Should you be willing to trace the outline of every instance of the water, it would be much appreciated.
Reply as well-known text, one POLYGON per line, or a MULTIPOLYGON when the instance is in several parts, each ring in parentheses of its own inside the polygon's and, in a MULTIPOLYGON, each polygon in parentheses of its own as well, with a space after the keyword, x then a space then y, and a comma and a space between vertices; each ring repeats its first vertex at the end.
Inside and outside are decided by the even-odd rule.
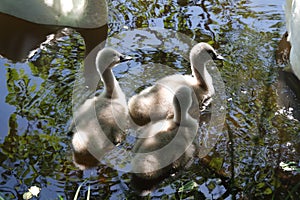
MULTIPOLYGON (((188 59, 188 49, 193 43, 203 41, 211 43, 227 61, 215 63, 224 84, 225 91, 218 93, 214 104, 226 107, 225 124, 217 131, 218 135, 213 143, 204 139, 209 136, 202 132, 202 143, 208 145, 208 153, 201 152, 201 159, 196 159, 191 166, 177 177, 169 178, 158 185, 151 195, 153 199, 172 198, 181 199, 240 199, 245 198, 272 199, 296 199, 299 195, 299 173, 282 171, 280 162, 288 163, 294 161, 299 168, 299 139, 300 127, 297 118, 299 111, 297 91, 292 92, 282 77, 282 66, 275 64, 275 51, 281 36, 285 32, 283 6, 284 1, 237 1, 157 1, 155 5, 151 1, 141 2, 116 0, 109 3, 108 45, 136 58, 115 68, 114 72, 125 93, 129 96, 154 83, 158 79, 172 73, 191 74, 188 59), (195 187, 179 191, 182 186, 190 182, 198 183, 195 187)), ((137 199, 136 195, 129 185, 131 177, 127 173, 113 169, 105 165, 101 165, 96 169, 81 171, 74 166, 67 129, 72 113, 72 96, 74 88, 81 92, 81 99, 85 98, 89 92, 77 85, 82 82, 84 54, 84 41, 76 31, 43 43, 30 59, 23 61, 5 57, 0 58, 0 112, 0 162, 0 196, 6 199, 22 199, 22 195, 35 185, 41 188, 40 199, 73 199, 80 184, 87 180, 81 187, 79 195, 81 199, 85 199, 90 184, 91 199, 137 199)), ((216 91, 222 91, 220 84, 216 84, 216 91)), ((202 131, 206 130, 207 124, 201 123, 202 131)))

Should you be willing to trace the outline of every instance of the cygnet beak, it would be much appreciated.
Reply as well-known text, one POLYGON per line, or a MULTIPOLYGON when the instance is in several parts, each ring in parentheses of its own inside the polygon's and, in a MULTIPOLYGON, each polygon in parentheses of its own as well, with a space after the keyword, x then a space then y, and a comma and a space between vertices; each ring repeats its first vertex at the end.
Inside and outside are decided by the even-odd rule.
POLYGON ((213 59, 216 60, 224 60, 226 59, 222 56, 218 54, 219 55, 215 55, 217 56, 213 59))
POLYGON ((123 55, 121 55, 120 58, 120 62, 125 62, 126 61, 134 59, 133 58, 129 56, 123 55))

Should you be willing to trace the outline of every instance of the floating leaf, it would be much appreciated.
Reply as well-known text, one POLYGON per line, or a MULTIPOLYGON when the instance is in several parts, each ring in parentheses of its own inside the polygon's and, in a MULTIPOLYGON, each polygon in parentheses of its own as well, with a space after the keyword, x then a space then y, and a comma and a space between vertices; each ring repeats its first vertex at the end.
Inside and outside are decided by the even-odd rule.
POLYGON ((24 200, 28 200, 32 198, 33 196, 31 192, 27 192, 23 194, 23 198, 24 200))
POLYGON ((59 200, 64 200, 64 198, 60 195, 58 196, 59 200))
POLYGON ((298 167, 296 162, 287 162, 289 163, 280 162, 280 164, 279 164, 281 168, 285 171, 293 171, 300 172, 300 168, 298 167))
POLYGON ((272 189, 271 188, 267 188, 264 192, 264 194, 268 195, 272 194, 272 189))
POLYGON ((2 193, 0 193, 0 200, 6 200, 2 197, 2 193))
POLYGON ((37 197, 40 192, 41 189, 39 187, 35 186, 31 186, 28 190, 28 192, 26 192, 23 194, 23 198, 24 200, 28 200, 32 198, 34 196, 36 196, 37 197))
POLYGON ((218 158, 212 158, 212 159, 209 164, 209 166, 213 168, 213 169, 220 170, 222 168, 223 162, 224 161, 223 158, 219 157, 220 158, 216 157, 218 158))
POLYGON ((265 185, 266 184, 262 182, 257 184, 257 188, 263 188, 265 185))
POLYGON ((198 187, 198 184, 196 182, 192 181, 189 182, 179 188, 178 192, 183 192, 192 190, 196 187, 198 187))
POLYGON ((35 186, 31 186, 29 189, 29 191, 32 195, 37 197, 41 190, 39 187, 35 186))

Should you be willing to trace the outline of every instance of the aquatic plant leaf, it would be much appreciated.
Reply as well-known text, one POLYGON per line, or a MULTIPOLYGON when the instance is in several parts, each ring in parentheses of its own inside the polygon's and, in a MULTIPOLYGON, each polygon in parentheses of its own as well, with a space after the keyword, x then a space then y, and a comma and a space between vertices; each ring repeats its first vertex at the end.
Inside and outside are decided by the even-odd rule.
POLYGON ((182 186, 178 189, 178 192, 183 192, 192 190, 197 187, 199 186, 196 182, 192 181, 189 182, 182 186))
POLYGON ((91 199, 90 198, 90 183, 88 186, 87 196, 87 200, 91 199))
POLYGON ((80 190, 83 185, 84 184, 85 184, 87 180, 86 180, 80 184, 76 191, 75 195, 73 199, 76 200, 78 199, 78 197, 80 190))
POLYGON ((42 189, 36 186, 32 186, 28 189, 29 191, 32 195, 37 197, 41 190, 42 189))
POLYGON ((285 171, 291 171, 300 172, 300 167, 298 167, 296 162, 287 162, 289 163, 280 162, 280 167, 285 171))
POLYGON ((32 193, 28 191, 29 192, 25 192, 23 195, 23 199, 25 200, 28 200, 32 198, 33 196, 33 194, 32 193))
POLYGON ((220 170, 222 168, 223 162, 223 158, 219 157, 215 157, 217 158, 212 158, 209 164, 210 166, 211 167, 216 170, 220 170))

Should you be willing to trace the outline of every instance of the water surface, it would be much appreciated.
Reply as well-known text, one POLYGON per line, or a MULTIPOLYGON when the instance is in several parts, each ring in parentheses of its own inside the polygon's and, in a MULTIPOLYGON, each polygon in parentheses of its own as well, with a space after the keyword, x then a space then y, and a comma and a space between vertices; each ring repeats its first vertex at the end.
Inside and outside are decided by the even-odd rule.
MULTIPOLYGON (((164 180, 150 196, 154 199, 240 199, 244 198, 273 199, 296 199, 299 195, 299 173, 283 171, 279 163, 296 162, 299 168, 300 127, 295 112, 299 110, 296 95, 286 86, 282 88, 279 75, 283 67, 275 63, 275 51, 281 35, 285 32, 283 6, 284 1, 241 1, 237 0, 227 1, 184 1, 127 1, 118 0, 109 2, 109 25, 107 45, 111 45, 123 52, 138 59, 118 66, 114 71, 125 93, 129 96, 152 84, 159 78, 177 72, 183 74, 191 73, 187 59, 188 46, 182 45, 175 52, 174 45, 186 40, 174 37, 171 43, 156 44, 154 40, 121 40, 130 30, 134 34, 149 27, 162 28, 181 33, 194 42, 210 42, 218 52, 226 58, 225 62, 216 64, 224 83, 225 89, 224 98, 226 105, 226 117, 224 127, 217 133, 221 136, 206 156, 195 160, 191 167, 175 178, 171 178, 164 180), (192 188, 185 188, 182 193, 180 188, 190 182, 198 184, 192 188), (282 99, 287 92, 290 98, 288 104, 282 104, 282 99), (164 48, 155 48, 159 45, 164 48)), ((0 137, 0 196, 6 199, 22 199, 22 196, 33 184, 41 188, 40 199, 73 199, 78 186, 84 182, 79 194, 81 199, 85 199, 90 184, 91 199, 137 199, 135 192, 129 187, 130 175, 101 164, 97 169, 81 171, 74 166, 67 128, 72 114, 72 98, 73 90, 83 73, 84 45, 82 38, 77 32, 72 33, 53 40, 42 45, 31 58, 23 62, 10 60, 4 57, 0 57, 0 137)), ((84 98, 90 93, 79 87, 83 93, 80 98, 84 98)), ((169 41, 168 35, 163 35, 161 41, 169 41)), ((140 35, 151 33, 147 31, 140 35)))

